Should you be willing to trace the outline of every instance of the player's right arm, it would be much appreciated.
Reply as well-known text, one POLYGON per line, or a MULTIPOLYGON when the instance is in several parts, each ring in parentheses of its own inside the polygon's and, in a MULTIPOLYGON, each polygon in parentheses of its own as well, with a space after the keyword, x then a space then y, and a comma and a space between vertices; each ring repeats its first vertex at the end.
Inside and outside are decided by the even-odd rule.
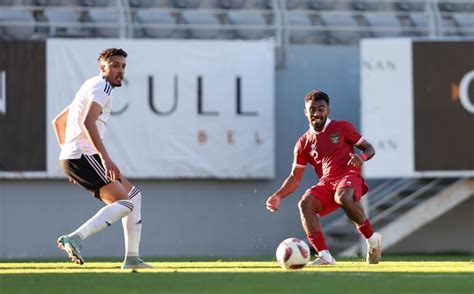
POLYGON ((69 104, 65 109, 60 112, 51 122, 55 133, 55 135, 60 146, 64 145, 65 138, 65 134, 66 128, 69 109, 69 104))
POLYGON ((267 209, 272 212, 278 210, 279 205, 281 200, 286 197, 293 193, 298 187, 307 164, 307 159, 305 155, 306 154, 304 146, 307 146, 306 138, 307 137, 303 136, 296 142, 293 153, 294 157, 291 173, 285 180, 280 188, 267 199, 266 204, 267 209))
POLYGON ((102 110, 102 106, 98 103, 94 101, 90 101, 87 109, 85 118, 83 123, 86 135, 100 156, 105 169, 106 176, 111 180, 114 181, 120 177, 120 171, 113 161, 111 160, 103 143, 98 129, 96 123, 100 115, 102 110))
POLYGON ((293 165, 292 170, 289 176, 285 180, 280 188, 272 195, 267 199, 266 204, 267 209, 272 212, 277 211, 281 200, 286 197, 293 193, 298 187, 305 169, 305 166, 293 165))

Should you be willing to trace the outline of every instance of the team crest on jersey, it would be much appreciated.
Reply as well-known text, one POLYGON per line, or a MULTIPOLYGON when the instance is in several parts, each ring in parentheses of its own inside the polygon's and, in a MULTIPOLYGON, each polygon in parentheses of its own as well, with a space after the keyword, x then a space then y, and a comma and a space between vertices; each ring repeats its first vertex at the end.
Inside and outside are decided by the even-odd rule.
POLYGON ((330 137, 331 143, 335 144, 339 142, 340 139, 339 134, 335 133, 333 134, 331 134, 330 137))

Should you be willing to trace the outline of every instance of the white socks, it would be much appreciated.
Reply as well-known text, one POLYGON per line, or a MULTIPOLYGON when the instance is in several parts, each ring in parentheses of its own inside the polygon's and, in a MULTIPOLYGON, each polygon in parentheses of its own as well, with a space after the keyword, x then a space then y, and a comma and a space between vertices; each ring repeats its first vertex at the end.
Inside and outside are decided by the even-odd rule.
POLYGON ((141 231, 142 227, 141 222, 141 203, 142 197, 140 191, 135 187, 132 188, 128 195, 129 200, 119 200, 112 204, 106 206, 101 209, 91 218, 75 231, 67 236, 79 241, 81 241, 94 234, 106 228, 120 219, 122 219, 122 223, 124 232, 126 259, 139 257, 139 245, 141 237, 141 231))
POLYGON ((140 191, 136 187, 132 187, 132 188, 128 195, 131 202, 133 202, 134 210, 126 217, 122 218, 122 223, 124 232, 125 246, 125 253, 126 251, 125 260, 129 257, 139 257, 139 246, 141 235, 142 224, 141 223, 141 203, 142 197, 140 191))
POLYGON ((79 237, 82 241, 83 240, 92 235, 104 229, 112 224, 117 221, 131 213, 134 209, 134 204, 129 200, 119 200, 115 202, 102 208, 91 218, 87 221, 75 231, 67 236, 75 238, 79 237))

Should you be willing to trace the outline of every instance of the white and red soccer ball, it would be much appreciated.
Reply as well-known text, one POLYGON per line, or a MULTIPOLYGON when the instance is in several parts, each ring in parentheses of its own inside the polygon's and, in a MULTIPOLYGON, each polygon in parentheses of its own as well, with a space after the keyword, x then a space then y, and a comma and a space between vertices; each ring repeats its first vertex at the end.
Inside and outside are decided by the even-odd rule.
POLYGON ((300 269, 304 267, 308 263, 310 259, 310 250, 307 244, 303 241, 297 238, 288 238, 281 242, 278 247, 276 251, 276 258, 279 265, 284 269, 300 269))

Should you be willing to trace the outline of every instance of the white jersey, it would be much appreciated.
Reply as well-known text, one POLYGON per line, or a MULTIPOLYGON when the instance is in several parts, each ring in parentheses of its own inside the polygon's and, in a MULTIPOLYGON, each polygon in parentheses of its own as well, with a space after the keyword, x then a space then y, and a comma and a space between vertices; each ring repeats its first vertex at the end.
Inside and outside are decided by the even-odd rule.
POLYGON ((102 111, 96 123, 101 138, 103 138, 108 119, 109 119, 112 105, 112 85, 100 76, 96 76, 85 81, 76 94, 69 108, 65 138, 60 155, 59 159, 76 159, 80 158, 82 154, 89 155, 98 153, 88 138, 85 132, 85 128, 83 124, 86 115, 87 107, 90 101, 94 101, 102 107, 102 111))

